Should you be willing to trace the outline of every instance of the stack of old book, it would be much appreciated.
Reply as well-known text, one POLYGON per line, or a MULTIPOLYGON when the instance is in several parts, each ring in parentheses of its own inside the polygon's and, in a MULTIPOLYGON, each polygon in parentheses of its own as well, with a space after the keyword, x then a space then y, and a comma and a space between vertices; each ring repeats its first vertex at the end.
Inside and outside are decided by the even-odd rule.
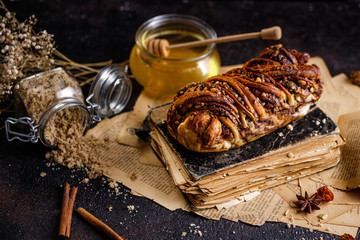
POLYGON ((178 143, 168 132, 165 121, 167 110, 171 104, 167 104, 151 110, 149 115, 152 129, 151 135, 153 148, 166 166, 174 181, 195 208, 200 209, 206 208, 230 206, 242 201, 244 197, 268 188, 328 169, 336 165, 340 159, 340 148, 345 142, 334 122, 320 109, 314 106, 307 115, 278 130, 244 146, 223 152, 211 153, 201 153, 189 151, 178 143))

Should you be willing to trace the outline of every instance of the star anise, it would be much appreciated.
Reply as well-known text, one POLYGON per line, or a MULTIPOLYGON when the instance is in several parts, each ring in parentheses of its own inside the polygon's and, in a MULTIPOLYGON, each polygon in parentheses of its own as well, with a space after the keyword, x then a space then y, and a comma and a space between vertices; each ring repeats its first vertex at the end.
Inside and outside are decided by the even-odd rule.
POLYGON ((305 191, 305 197, 304 197, 300 195, 296 195, 298 201, 294 202, 294 204, 298 206, 301 210, 306 212, 311 213, 312 210, 319 210, 318 204, 322 201, 322 199, 318 199, 316 193, 314 194, 309 198, 307 191, 305 191))

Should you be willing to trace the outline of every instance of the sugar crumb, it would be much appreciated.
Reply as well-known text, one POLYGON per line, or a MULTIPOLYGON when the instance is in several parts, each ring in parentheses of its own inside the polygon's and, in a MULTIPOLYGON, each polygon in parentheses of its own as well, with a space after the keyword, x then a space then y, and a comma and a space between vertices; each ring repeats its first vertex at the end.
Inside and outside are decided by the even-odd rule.
POLYGON ((129 176, 129 178, 133 181, 135 181, 137 178, 137 176, 135 172, 132 172, 129 176))
POLYGON ((134 205, 128 205, 127 208, 129 211, 133 211, 135 209, 134 205))
POLYGON ((89 183, 89 178, 84 178, 84 180, 83 178, 81 182, 84 183, 89 183))

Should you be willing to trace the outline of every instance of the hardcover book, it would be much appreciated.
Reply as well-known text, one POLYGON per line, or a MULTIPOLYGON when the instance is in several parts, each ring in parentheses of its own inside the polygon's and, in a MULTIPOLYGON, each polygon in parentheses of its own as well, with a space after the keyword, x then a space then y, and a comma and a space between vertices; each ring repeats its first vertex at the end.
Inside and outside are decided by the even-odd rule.
POLYGON ((188 150, 178 143, 169 133, 165 122, 167 110, 171 103, 152 109, 149 114, 152 130, 152 147, 164 163, 173 178, 175 183, 187 197, 196 209, 214 207, 235 201, 250 193, 259 191, 336 166, 340 159, 340 146, 345 143, 335 123, 319 108, 314 105, 308 114, 284 127, 245 145, 223 152, 201 153, 188 150))

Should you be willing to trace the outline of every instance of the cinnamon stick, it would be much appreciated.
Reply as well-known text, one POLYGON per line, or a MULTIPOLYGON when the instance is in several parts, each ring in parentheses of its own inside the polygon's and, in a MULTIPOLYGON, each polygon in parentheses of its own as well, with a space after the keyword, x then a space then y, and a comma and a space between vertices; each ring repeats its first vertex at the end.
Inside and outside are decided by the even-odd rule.
POLYGON ((88 222, 96 228, 102 232, 106 235, 111 239, 116 240, 126 240, 126 239, 120 236, 108 226, 104 223, 81 207, 80 206, 77 210, 77 213, 88 222))
POLYGON ((70 185, 67 183, 64 184, 64 189, 62 203, 61 214, 59 232, 58 236, 65 236, 66 232, 67 222, 67 211, 69 200, 70 185))
POLYGON ((61 215, 60 222, 59 233, 59 237, 68 238, 70 238, 70 231, 72 215, 73 207, 74 204, 77 191, 78 187, 73 187, 70 194, 70 185, 66 182, 64 185, 64 189, 62 203, 61 215))

